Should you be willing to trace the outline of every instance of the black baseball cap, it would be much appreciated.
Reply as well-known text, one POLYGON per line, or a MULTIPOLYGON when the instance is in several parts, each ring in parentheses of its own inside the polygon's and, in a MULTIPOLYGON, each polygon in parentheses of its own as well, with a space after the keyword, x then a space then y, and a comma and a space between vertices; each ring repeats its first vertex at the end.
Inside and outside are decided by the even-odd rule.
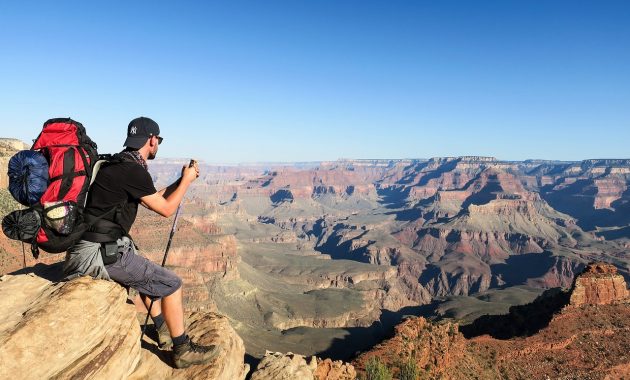
POLYGON ((139 149, 143 147, 150 136, 159 136, 160 132, 158 124, 152 119, 145 117, 140 117, 135 119, 134 119, 129 123, 128 128, 127 138, 124 143, 123 146, 135 149, 139 149))

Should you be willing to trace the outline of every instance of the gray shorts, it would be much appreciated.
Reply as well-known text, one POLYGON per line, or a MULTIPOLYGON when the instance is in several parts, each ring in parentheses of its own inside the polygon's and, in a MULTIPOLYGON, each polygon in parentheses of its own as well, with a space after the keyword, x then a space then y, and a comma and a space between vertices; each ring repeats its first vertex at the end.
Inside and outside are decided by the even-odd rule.
POLYGON ((173 272, 156 264, 145 258, 134 253, 133 248, 130 247, 121 254, 116 262, 105 266, 110 278, 124 286, 136 289, 139 293, 148 296, 153 299, 159 299, 170 295, 180 288, 182 284, 182 280, 173 272))

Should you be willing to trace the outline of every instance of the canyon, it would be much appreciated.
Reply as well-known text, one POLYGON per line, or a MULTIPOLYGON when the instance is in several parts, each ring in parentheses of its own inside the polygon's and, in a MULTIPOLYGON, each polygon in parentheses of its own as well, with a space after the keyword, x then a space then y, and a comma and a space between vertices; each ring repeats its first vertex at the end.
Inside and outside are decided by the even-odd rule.
POLYGON ((465 326, 451 320, 433 321, 410 315, 395 328, 393 336, 359 355, 350 363, 315 357, 308 358, 298 354, 267 351, 253 371, 246 362, 244 342, 231 326, 228 318, 213 312, 192 312, 187 315, 189 333, 206 344, 217 344, 221 349, 219 356, 210 363, 179 370, 171 368, 169 352, 158 350, 152 333, 139 340, 141 313, 136 313, 124 289, 112 282, 82 277, 66 282, 53 283, 33 273, 0 276, 0 343, 0 374, 27 379, 36 378, 210 379, 280 379, 305 380, 350 380, 364 377, 375 360, 385 370, 400 378, 404 369, 412 369, 416 377, 431 379, 511 379, 552 377, 583 379, 621 379, 630 374, 627 348, 630 344, 630 301, 626 282, 613 265, 600 262, 589 264, 576 278, 571 288, 565 290, 551 289, 530 303, 511 307, 507 314, 482 317, 465 326), (55 350, 45 343, 55 341, 55 350))
MULTIPOLYGON (((570 288, 576 275, 592 260, 612 262, 623 276, 628 277, 630 176, 630 160, 587 160, 580 162, 533 161, 502 161, 489 157, 450 157, 425 160, 344 160, 297 165, 222 166, 202 165, 202 178, 189 189, 191 206, 185 214, 200 226, 205 223, 236 239, 239 275, 213 282, 212 293, 218 308, 232 318, 250 353, 259 358, 267 350, 313 355, 322 352, 343 360, 388 335, 406 313, 432 313, 448 308, 450 314, 470 317, 507 311, 508 306, 529 302, 551 287, 570 288), (498 302, 479 302, 479 297, 502 300, 498 302), (308 351, 296 343, 308 341, 308 351), (343 351, 341 341, 353 348, 343 351)), ((155 182, 164 185, 175 179, 184 160, 154 164, 151 169, 155 182)))
POLYGON ((630 362, 626 354, 630 338, 628 327, 630 312, 626 281, 611 264, 595 263, 587 266, 574 282, 573 288, 563 291, 549 292, 528 304, 512 307, 508 314, 481 318, 469 325, 463 326, 451 321, 431 322, 421 317, 412 317, 397 326, 393 337, 357 357, 352 363, 359 373, 365 373, 366 363, 375 358, 390 367, 395 377, 399 372, 400 363, 410 359, 418 369, 421 378, 476 379, 527 379, 560 378, 589 379, 615 379, 626 378, 630 373, 630 362), (606 294, 606 297, 583 297, 584 294, 606 294))
MULTIPOLYGON (((570 288, 589 262, 600 261, 611 263, 622 280, 630 277, 630 159, 567 162, 537 160, 503 161, 490 157, 465 156, 410 160, 348 160, 295 164, 260 164, 219 166, 201 163, 201 176, 189 189, 167 264, 184 279, 185 306, 189 313, 222 313, 242 340, 251 365, 263 358, 268 351, 350 360, 394 333, 394 327, 411 315, 463 324, 471 323, 483 315, 508 314, 512 306, 530 303, 554 288, 570 288)), ((172 222, 141 208, 131 234, 144 255, 160 263, 172 222)), ((0 273, 24 273, 24 263, 37 273, 52 272, 64 256, 43 253, 39 260, 31 259, 27 244, 23 255, 21 244, 1 236, 0 241, 0 273)), ((150 162, 150 172, 158 189, 177 179, 186 159, 158 159, 150 162)), ((624 291, 597 290, 574 296, 589 304, 599 300, 607 302, 624 291)), ((3 214, 16 207, 7 191, 0 191, 3 214)), ((7 153, 17 148, 9 143, 7 153)))

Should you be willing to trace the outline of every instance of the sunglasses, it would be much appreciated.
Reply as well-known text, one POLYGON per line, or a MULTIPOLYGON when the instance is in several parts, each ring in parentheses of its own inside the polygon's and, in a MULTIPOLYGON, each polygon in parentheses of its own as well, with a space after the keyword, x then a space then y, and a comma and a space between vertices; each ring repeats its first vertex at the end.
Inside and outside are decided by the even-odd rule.
POLYGON ((160 145, 162 143, 163 139, 162 137, 154 135, 150 135, 149 137, 157 137, 158 141, 158 145, 160 145))

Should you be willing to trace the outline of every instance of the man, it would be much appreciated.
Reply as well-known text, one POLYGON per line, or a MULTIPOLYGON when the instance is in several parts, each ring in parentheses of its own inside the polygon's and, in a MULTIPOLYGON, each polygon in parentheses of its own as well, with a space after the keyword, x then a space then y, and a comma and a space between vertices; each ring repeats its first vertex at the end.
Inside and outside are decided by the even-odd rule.
POLYGON ((155 158, 161 141, 159 125, 149 118, 142 117, 132 120, 128 126, 127 138, 124 144, 126 149, 117 155, 115 159, 101 167, 90 190, 84 214, 86 221, 95 225, 68 252, 64 266, 66 280, 82 275, 113 280, 128 288, 136 289, 146 306, 154 299, 151 316, 158 333, 159 347, 166 348, 173 347, 173 360, 176 367, 181 368, 210 361, 218 355, 220 349, 215 346, 202 346, 192 342, 185 332, 182 297, 182 281, 176 274, 136 254, 135 247, 128 234, 137 214, 139 203, 164 217, 169 217, 175 213, 189 186, 199 175, 198 166, 184 167, 180 179, 161 191, 157 191, 147 170, 147 161, 155 158))

